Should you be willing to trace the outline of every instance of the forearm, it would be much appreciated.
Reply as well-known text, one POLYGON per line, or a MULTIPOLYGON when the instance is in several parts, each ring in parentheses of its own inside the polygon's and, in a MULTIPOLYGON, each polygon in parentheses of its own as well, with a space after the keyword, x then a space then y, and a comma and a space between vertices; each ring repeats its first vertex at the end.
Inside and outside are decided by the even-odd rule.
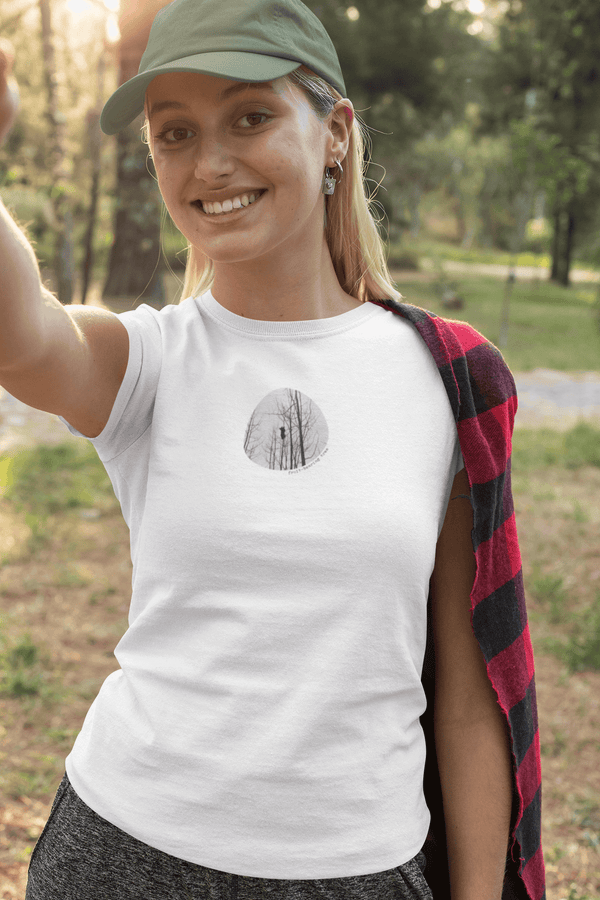
POLYGON ((33 357, 40 352, 44 337, 44 302, 54 302, 45 298, 37 262, 32 248, 0 200, 0 369, 7 369, 29 356, 33 357))
POLYGON ((443 794, 452 900, 501 900, 504 873, 509 837, 512 803, 512 765, 505 719, 498 706, 477 720, 467 724, 436 719, 436 746, 443 794))
MULTIPOLYGON (((45 333, 43 322, 45 317, 45 304, 59 302, 45 296, 41 281, 38 264, 33 249, 0 200, 0 370, 5 372, 40 354, 43 348, 45 333)), ((12 46, 0 36, 0 144, 8 133, 16 118, 19 105, 17 84, 11 76, 14 53, 12 46)))

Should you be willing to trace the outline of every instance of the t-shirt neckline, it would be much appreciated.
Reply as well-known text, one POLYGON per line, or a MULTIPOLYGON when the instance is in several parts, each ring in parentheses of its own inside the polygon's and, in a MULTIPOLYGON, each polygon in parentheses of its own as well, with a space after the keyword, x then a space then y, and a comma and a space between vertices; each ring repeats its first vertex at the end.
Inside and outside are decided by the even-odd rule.
POLYGON ((382 311, 380 307, 367 302, 346 312, 333 317, 311 320, 287 321, 274 321, 251 319, 240 316, 223 307, 214 297, 210 289, 202 295, 196 298, 196 303, 212 317, 228 328, 247 335, 264 336, 274 336, 282 338, 316 336, 344 331, 359 325, 372 316, 382 311))

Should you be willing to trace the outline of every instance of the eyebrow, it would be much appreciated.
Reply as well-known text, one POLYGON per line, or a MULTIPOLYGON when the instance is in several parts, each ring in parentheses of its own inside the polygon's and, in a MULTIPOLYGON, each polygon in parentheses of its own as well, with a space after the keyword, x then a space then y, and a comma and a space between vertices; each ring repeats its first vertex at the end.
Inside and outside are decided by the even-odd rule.
MULTIPOLYGON (((270 82, 249 82, 245 83, 237 83, 225 89, 219 94, 217 99, 221 101, 249 89, 262 90, 267 90, 275 93, 275 90, 270 82)), ((155 114, 166 109, 175 109, 184 110, 190 107, 180 101, 168 100, 156 103, 149 109, 149 115, 155 114)))

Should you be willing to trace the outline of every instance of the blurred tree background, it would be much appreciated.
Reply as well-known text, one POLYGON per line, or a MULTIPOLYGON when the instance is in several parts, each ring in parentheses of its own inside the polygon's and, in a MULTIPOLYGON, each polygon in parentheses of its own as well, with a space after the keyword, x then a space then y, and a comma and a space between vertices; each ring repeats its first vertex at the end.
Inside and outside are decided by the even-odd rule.
MULTIPOLYGON (((372 163, 367 174, 369 192, 377 191, 382 231, 391 241, 390 264, 408 264, 415 241, 433 241, 457 248, 548 254, 552 279, 566 286, 574 257, 600 267, 600 19, 597 0, 352 0, 308 0, 307 4, 323 22, 338 49, 350 99, 372 130, 372 163)), ((165 215, 146 147, 140 140, 141 118, 115 138, 101 135, 98 122, 102 105, 119 83, 136 73, 154 15, 164 0, 1 0, 0 32, 16 49, 15 73, 21 88, 22 108, 18 122, 0 153, 0 194, 34 242, 46 282, 64 302, 85 302, 92 284, 100 285, 103 298, 118 297, 164 303, 164 274, 169 267, 183 274, 185 242, 165 215)))

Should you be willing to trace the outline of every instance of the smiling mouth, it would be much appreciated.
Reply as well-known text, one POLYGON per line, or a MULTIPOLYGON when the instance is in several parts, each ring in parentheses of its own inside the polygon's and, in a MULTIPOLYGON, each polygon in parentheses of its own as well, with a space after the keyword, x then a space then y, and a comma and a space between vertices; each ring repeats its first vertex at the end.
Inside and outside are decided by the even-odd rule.
POLYGON ((236 216, 236 214, 240 214, 257 204, 268 190, 263 188, 262 190, 254 192, 257 195, 255 200, 246 206, 242 206, 241 208, 233 208, 230 212, 212 213, 207 213, 204 209, 201 200, 193 201, 191 205, 198 209, 201 214, 207 218, 214 219, 225 219, 236 216))

